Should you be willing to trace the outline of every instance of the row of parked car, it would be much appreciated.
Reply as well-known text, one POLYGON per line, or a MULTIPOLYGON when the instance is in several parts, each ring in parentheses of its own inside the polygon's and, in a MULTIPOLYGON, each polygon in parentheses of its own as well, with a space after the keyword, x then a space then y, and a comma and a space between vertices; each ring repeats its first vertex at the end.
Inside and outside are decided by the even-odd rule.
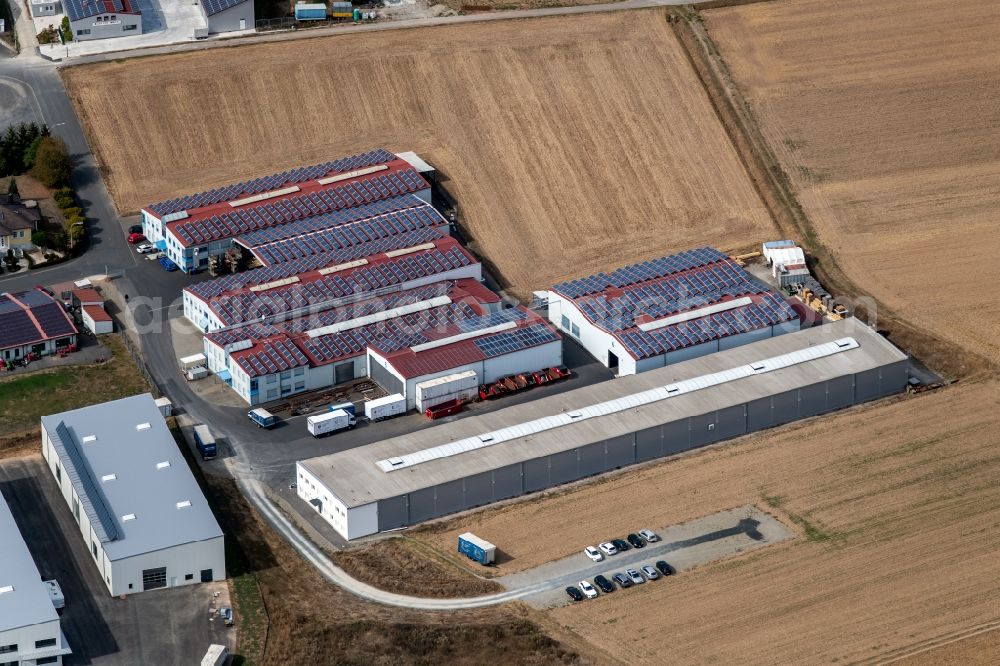
POLYGON ((616 585, 623 589, 636 585, 642 584, 648 580, 652 581, 673 574, 674 570, 666 561, 660 560, 655 563, 655 567, 650 565, 643 565, 638 569, 626 568, 624 573, 613 573, 610 579, 601 574, 594 578, 593 584, 586 580, 580 581, 579 585, 567 587, 565 592, 575 601, 581 601, 587 598, 593 599, 599 595, 595 586, 605 593, 611 593, 616 589, 616 585))
POLYGON ((658 535, 647 529, 643 529, 635 533, 629 533, 625 539, 613 539, 606 542, 600 543, 598 547, 588 546, 583 550, 586 556, 595 562, 600 562, 607 556, 612 556, 632 548, 642 548, 648 543, 652 543, 660 540, 658 535))

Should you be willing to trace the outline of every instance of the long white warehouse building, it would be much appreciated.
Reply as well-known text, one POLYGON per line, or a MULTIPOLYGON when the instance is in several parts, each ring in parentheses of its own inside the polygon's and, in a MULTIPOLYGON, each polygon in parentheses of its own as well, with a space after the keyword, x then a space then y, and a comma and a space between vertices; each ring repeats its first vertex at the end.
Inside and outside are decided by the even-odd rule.
POLYGON ((151 395, 143 394, 41 418, 42 452, 112 597, 149 590, 225 579, 224 536, 151 395))
POLYGON ((904 391, 908 376, 908 357, 860 321, 850 319, 755 342, 676 364, 404 435, 373 444, 297 463, 297 493, 347 540, 406 526, 462 510, 529 493, 632 464, 669 455, 904 391))

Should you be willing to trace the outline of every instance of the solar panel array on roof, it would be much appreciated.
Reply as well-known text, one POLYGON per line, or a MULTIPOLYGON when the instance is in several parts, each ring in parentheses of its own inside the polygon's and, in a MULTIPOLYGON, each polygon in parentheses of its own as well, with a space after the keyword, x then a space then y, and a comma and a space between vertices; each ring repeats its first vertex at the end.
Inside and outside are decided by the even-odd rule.
POLYGON ((255 247, 253 251, 261 262, 270 265, 299 259, 305 256, 327 254, 337 257, 340 262, 436 240, 446 235, 438 229, 442 221, 436 211, 432 214, 428 211, 415 214, 416 209, 402 213, 395 213, 363 221, 332 227, 319 231, 255 247))
POLYGON ((638 328, 620 333, 618 338, 630 353, 638 359, 646 358, 706 342, 795 320, 797 315, 784 299, 776 293, 768 293, 760 296, 759 302, 733 310, 718 313, 645 332, 638 328))
POLYGON ((576 280, 569 281, 553 286, 553 290, 569 298, 574 299, 590 294, 600 292, 612 287, 619 288, 673 274, 725 260, 728 256, 713 248, 706 247, 683 252, 670 256, 624 267, 608 273, 600 273, 576 280))
POLYGON ((250 232, 239 237, 239 242, 246 247, 253 247, 298 236, 307 233, 392 212, 411 208, 429 206, 424 201, 413 195, 402 195, 388 198, 384 200, 334 212, 308 219, 250 232))
POLYGON ((349 296, 378 290, 428 276, 441 274, 471 264, 473 259, 457 245, 446 251, 435 249, 421 251, 351 270, 342 274, 336 273, 313 280, 263 292, 242 292, 210 299, 210 307, 227 327, 241 322, 264 318, 326 303, 349 296))
POLYGON ((231 355, 234 360, 251 378, 280 372, 307 365, 309 361, 305 354, 286 338, 278 338, 263 342, 249 350, 236 352, 231 355))
POLYGON ((431 334, 437 331, 448 330, 461 320, 476 316, 477 312, 469 303, 458 302, 364 326, 314 338, 300 338, 300 344, 320 364, 362 354, 369 345, 387 353, 431 340, 431 334))
POLYGON ((730 297, 734 298, 746 295, 763 293, 769 290, 728 259, 711 265, 628 286, 610 295, 605 292, 580 297, 573 302, 591 320, 610 332, 617 332, 634 326, 636 316, 643 315, 655 319, 718 302, 730 297))
POLYGON ((496 357, 530 348, 558 340, 558 335, 546 325, 541 323, 509 331, 487 336, 473 340, 476 347, 488 358, 496 357))
POLYGON ((240 208, 201 219, 171 223, 171 228, 185 245, 198 245, 226 238, 238 237, 251 231, 279 225, 400 195, 417 192, 428 187, 426 182, 412 167, 398 171, 378 174, 344 182, 323 189, 273 200, 258 206, 240 208))
POLYGON ((201 0, 207 16, 212 16, 249 0, 201 0))
POLYGON ((206 338, 215 344, 224 348, 228 345, 237 343, 246 340, 261 340, 278 335, 282 332, 276 326, 261 324, 249 324, 249 325, 231 328, 218 331, 206 335, 206 338))
POLYGON ((77 332, 64 310, 62 305, 53 300, 49 295, 37 290, 31 290, 13 294, 0 294, 0 348, 15 347, 73 334, 77 332))
MULTIPOLYGON (((390 162, 396 159, 395 155, 383 149, 377 149, 371 151, 312 166, 303 167, 256 179, 162 202, 150 206, 149 210, 162 217, 175 212, 194 209, 239 198, 248 195, 254 195, 279 189, 284 186, 318 179, 330 175, 390 162)), ((232 0, 207 0, 211 2, 228 2, 232 0)), ((68 0, 77 3, 83 0, 68 0)))
POLYGON ((75 21, 90 18, 102 14, 120 13, 129 14, 136 14, 141 13, 131 4, 130 0, 111 0, 107 2, 103 0, 65 0, 64 5, 67 14, 71 21, 75 21))

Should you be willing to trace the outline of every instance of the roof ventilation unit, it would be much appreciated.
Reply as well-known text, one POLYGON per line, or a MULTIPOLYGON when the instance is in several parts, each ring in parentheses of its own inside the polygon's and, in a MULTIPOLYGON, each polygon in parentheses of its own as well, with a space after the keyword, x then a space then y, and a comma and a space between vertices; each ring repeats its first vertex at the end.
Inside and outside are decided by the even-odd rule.
POLYGON ((189 507, 192 505, 191 501, 187 500, 183 500, 185 501, 177 502, 176 505, 177 509, 180 509, 189 507))
POLYGON ((82 441, 83 443, 87 443, 92 442, 97 440, 97 437, 93 435, 83 436, 82 441))
POLYGON ((151 426, 150 423, 141 423, 136 426, 136 430, 139 431, 150 429, 151 426))
POLYGON ((170 467, 170 462, 168 461, 164 461, 157 463, 156 468, 157 470, 161 470, 170 467))
POLYGON ((125 521, 131 521, 136 519, 136 517, 134 513, 130 513, 122 516, 122 520, 125 521))

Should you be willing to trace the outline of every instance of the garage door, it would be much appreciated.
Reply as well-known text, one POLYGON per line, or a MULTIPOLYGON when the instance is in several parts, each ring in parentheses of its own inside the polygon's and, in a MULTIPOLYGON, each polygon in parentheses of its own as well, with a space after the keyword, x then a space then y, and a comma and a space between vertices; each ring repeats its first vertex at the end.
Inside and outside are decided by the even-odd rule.
POLYGON ((166 587, 166 567, 144 570, 142 573, 144 591, 154 589, 166 587))
POLYGON ((335 383, 340 384, 354 380, 354 361, 343 363, 335 365, 335 383))

